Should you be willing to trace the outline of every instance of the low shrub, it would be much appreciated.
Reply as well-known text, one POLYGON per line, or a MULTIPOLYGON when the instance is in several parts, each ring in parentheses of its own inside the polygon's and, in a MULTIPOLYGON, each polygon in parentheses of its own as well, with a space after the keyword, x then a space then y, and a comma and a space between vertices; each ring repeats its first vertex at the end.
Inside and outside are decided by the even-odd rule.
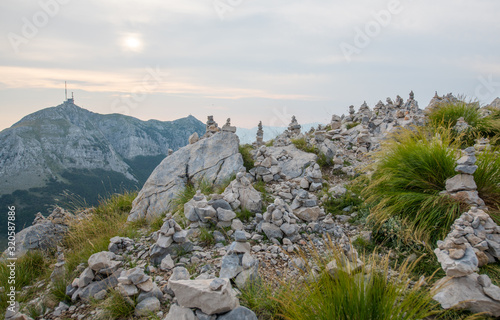
POLYGON ((103 320, 128 319, 133 316, 135 309, 135 303, 132 299, 128 297, 124 297, 121 293, 115 290, 111 290, 108 295, 108 296, 99 306, 103 308, 103 313, 100 319, 103 320))
POLYGON ((254 148, 250 145, 248 144, 239 147, 239 151, 242 156, 244 164, 244 166, 247 170, 248 171, 254 168, 254 160, 251 152, 253 149, 254 148))

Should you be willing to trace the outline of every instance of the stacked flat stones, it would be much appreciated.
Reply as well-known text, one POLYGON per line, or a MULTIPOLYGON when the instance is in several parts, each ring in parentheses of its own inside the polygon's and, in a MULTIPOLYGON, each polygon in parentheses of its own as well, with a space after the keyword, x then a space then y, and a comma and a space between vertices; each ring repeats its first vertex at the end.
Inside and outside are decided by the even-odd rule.
POLYGON ((182 249, 183 251, 188 252, 192 251, 193 245, 187 238, 188 232, 185 230, 173 219, 171 214, 168 214, 160 230, 156 234, 157 239, 155 244, 150 249, 150 259, 153 264, 160 265, 163 259, 168 255, 176 255, 178 251, 182 249))
POLYGON ((125 297, 136 297, 137 303, 135 311, 135 316, 145 316, 160 309, 160 301, 163 300, 163 293, 151 279, 151 277, 145 274, 143 268, 136 267, 129 270, 125 270, 121 272, 118 281, 117 290, 125 297))
POLYGON ((446 192, 452 197, 463 201, 469 204, 484 208, 485 204, 483 200, 478 197, 477 186, 474 180, 473 174, 478 167, 475 164, 476 160, 474 147, 470 147, 463 151, 464 155, 457 161, 457 165, 455 169, 459 174, 451 178, 446 181, 446 192))
POLYGON ((220 278, 234 280, 238 288, 243 289, 251 282, 259 279, 258 267, 259 265, 258 260, 253 257, 251 253, 251 248, 250 244, 246 242, 247 238, 245 232, 237 229, 233 234, 235 241, 230 245, 226 254, 222 259, 221 268, 219 275, 220 278))
POLYGON ((438 292, 434 297, 444 309, 453 308, 469 309, 474 312, 489 312, 496 317, 500 316, 500 288, 492 284, 488 276, 477 274, 478 267, 500 260, 500 228, 487 213, 474 207, 456 220, 452 227, 452 230, 444 240, 438 242, 438 247, 435 251, 436 256, 447 276, 437 283, 438 292))
POLYGON ((312 165, 307 168, 306 168, 304 176, 300 183, 300 187, 304 189, 307 189, 312 192, 320 190, 322 188, 323 182, 322 173, 320 167, 317 163, 313 163, 312 165))
POLYGON ((258 125, 258 128, 256 136, 256 141, 254 145, 257 147, 264 145, 263 139, 264 135, 262 123, 262 121, 260 121, 258 125))

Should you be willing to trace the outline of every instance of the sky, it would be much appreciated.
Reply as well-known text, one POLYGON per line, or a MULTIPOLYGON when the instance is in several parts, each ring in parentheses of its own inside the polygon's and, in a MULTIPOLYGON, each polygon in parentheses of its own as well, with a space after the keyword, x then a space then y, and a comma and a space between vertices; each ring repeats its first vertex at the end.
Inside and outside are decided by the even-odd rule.
POLYGON ((453 92, 487 104, 500 94, 500 24, 498 20, 500 0, 383 0, 328 1, 324 0, 144 0, 140 1, 124 0, 1 0, 0 8, 0 130, 9 127, 26 115, 41 109, 58 105, 64 101, 64 81, 68 82, 68 92, 74 92, 75 104, 99 114, 120 113, 143 119, 172 120, 191 115, 205 122, 207 115, 213 115, 220 126, 230 117, 233 125, 250 128, 262 120, 264 125, 285 126, 293 114, 300 123, 328 123, 332 115, 347 113, 351 104, 358 108, 365 100, 371 108, 380 100, 400 95, 406 100, 412 89, 421 108, 426 107, 436 90, 441 95, 453 92))

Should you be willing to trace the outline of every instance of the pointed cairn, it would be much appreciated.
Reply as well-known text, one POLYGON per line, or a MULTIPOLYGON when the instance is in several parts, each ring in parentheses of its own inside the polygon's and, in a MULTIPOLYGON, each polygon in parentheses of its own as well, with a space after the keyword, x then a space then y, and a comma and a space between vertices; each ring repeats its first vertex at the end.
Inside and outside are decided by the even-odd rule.
POLYGON ((262 121, 260 121, 258 125, 258 128, 256 136, 256 146, 259 147, 263 145, 264 145, 263 138, 264 134, 263 130, 262 121))
POLYGON ((485 203, 479 196, 477 190, 477 186, 474 180, 473 174, 478 167, 475 164, 476 160, 474 147, 469 147, 463 151, 463 156, 457 161, 457 165, 455 169, 459 174, 451 178, 446 181, 446 192, 453 198, 464 201, 471 206, 476 206, 480 208, 485 208, 485 203))
POLYGON ((222 127, 222 131, 225 132, 237 133, 236 132, 236 128, 235 126, 231 126, 231 120, 232 119, 228 118, 225 125, 222 127))
POLYGON ((288 130, 291 134, 292 137, 300 135, 301 131, 301 126, 298 122, 295 116, 292 116, 292 119, 290 124, 289 125, 288 130))

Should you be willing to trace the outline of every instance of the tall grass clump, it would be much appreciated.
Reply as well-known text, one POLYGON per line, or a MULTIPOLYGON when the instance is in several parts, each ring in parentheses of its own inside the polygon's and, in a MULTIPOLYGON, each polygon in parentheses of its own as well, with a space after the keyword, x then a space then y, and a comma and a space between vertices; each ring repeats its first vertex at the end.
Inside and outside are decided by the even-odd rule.
POLYGON ((400 237, 421 241, 432 245, 438 240, 444 238, 454 220, 459 217, 461 210, 460 203, 445 195, 440 195, 441 191, 445 190, 445 181, 457 174, 454 170, 456 149, 450 129, 439 129, 435 132, 431 132, 425 128, 413 128, 400 130, 384 143, 380 151, 375 156, 377 161, 370 181, 362 192, 368 204, 373 206, 368 219, 379 227, 393 217, 397 218, 403 224, 406 234, 400 237))
MULTIPOLYGON (((41 277, 47 274, 50 270, 49 262, 42 252, 38 251, 28 251, 25 255, 21 256, 15 263, 16 266, 15 271, 15 284, 9 283, 11 272, 7 262, 0 262, 0 286, 4 287, 5 291, 0 293, 0 315, 3 316, 8 306, 7 293, 11 290, 8 290, 13 284, 18 292, 25 286, 31 285, 41 277)), ((23 297, 18 297, 18 300, 23 297)))
POLYGON ((500 111, 496 108, 490 108, 491 113, 487 116, 482 116, 479 103, 475 101, 466 102, 464 97, 460 97, 458 101, 443 103, 436 107, 428 115, 429 125, 434 128, 444 127, 447 128, 453 128, 456 124, 459 118, 463 117, 465 122, 470 126, 460 137, 456 136, 462 141, 463 145, 473 145, 475 139, 482 137, 487 137, 492 138, 494 143, 497 142, 500 134, 500 111))
POLYGON ((346 320, 423 319, 435 313, 436 304, 432 299, 432 294, 423 287, 422 280, 410 286, 411 279, 410 272, 414 265, 407 262, 396 268, 397 276, 391 270, 388 256, 381 258, 375 254, 368 257, 361 257, 363 265, 353 266, 340 249, 332 246, 330 241, 330 247, 326 256, 322 256, 316 251, 313 255, 314 267, 306 266, 302 279, 293 280, 284 287, 276 298, 279 303, 279 311, 284 320, 308 320, 312 319, 321 320, 346 320))
POLYGON ((131 226, 126 226, 127 218, 132 206, 133 201, 138 194, 135 192, 126 192, 120 195, 116 194, 105 200, 102 200, 100 204, 91 215, 79 221, 75 222, 70 226, 70 230, 64 241, 65 247, 69 249, 66 254, 67 262, 67 269, 70 273, 75 269, 77 265, 88 260, 91 255, 98 252, 107 250, 110 238, 117 236, 132 236, 133 231, 131 226))
POLYGON ((428 118, 430 125, 436 128, 441 126, 446 127, 454 127, 461 116, 468 124, 473 127, 477 127, 483 124, 482 116, 479 110, 479 103, 474 101, 466 102, 462 97, 458 101, 443 103, 436 107, 428 114, 428 118))
POLYGON ((474 174, 474 179, 477 185, 479 196, 482 198, 493 213, 493 217, 498 221, 500 217, 498 216, 500 212, 500 154, 497 150, 491 149, 476 153, 477 160, 475 164, 479 167, 474 174))

